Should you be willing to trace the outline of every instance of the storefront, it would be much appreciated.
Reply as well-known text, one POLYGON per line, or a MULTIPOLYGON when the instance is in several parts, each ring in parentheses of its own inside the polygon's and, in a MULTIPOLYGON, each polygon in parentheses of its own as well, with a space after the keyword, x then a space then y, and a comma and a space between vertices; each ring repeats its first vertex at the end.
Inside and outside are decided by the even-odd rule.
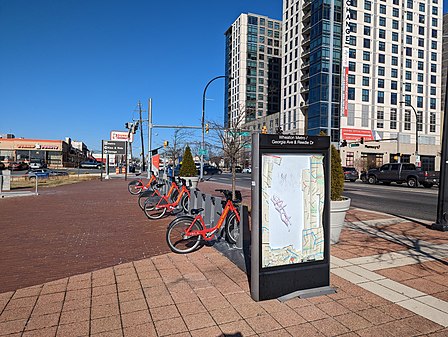
POLYGON ((65 141, 57 140, 26 139, 20 138, 8 138, 6 139, 0 138, 0 161, 6 163, 14 161, 20 161, 28 163, 35 160, 43 161, 50 167, 64 167, 69 161, 69 153, 70 151, 69 146, 65 141))

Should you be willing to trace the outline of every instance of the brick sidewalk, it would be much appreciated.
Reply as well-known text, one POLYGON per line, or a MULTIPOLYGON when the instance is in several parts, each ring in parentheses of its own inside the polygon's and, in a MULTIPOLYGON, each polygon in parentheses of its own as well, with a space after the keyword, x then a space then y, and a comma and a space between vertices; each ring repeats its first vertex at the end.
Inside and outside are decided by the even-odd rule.
MULTIPOLYGON (((307 299, 293 299, 283 303, 276 300, 255 303, 250 297, 247 276, 213 248, 207 247, 188 255, 164 254, 121 264, 68 277, 0 294, 0 336, 230 336, 415 336, 448 336, 448 301, 447 290, 448 268, 447 257, 448 233, 432 231, 420 224, 375 212, 351 209, 347 217, 348 224, 343 230, 340 243, 332 246, 332 262, 331 285, 337 289, 336 294, 307 299)), ((205 191, 212 191, 216 185, 203 186, 199 187, 205 191)))

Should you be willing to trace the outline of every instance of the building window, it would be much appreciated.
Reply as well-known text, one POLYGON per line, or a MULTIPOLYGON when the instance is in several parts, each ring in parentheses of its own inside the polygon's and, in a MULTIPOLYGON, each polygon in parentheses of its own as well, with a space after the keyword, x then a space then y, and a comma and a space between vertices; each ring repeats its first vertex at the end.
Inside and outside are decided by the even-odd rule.
POLYGON ((356 58, 356 49, 354 49, 350 48, 349 51, 349 58, 356 58))
POLYGON ((349 44, 352 46, 356 46, 357 42, 356 36, 351 35, 350 37, 349 44))
POLYGON ((364 15, 364 22, 367 23, 371 23, 371 15, 372 14, 366 13, 364 15))
POLYGON ((368 26, 364 26, 364 35, 366 36, 370 36, 371 32, 371 28, 368 26))
POLYGON ((430 109, 436 109, 436 99, 434 98, 430 98, 430 109))
POLYGON ((394 78, 398 78, 398 70, 394 68, 392 68, 391 71, 391 77, 394 78))
POLYGON ((362 85, 365 86, 369 86, 369 82, 370 78, 369 77, 365 77, 365 75, 362 79, 362 85))
POLYGON ((418 30, 419 35, 425 36, 423 35, 425 34, 424 27, 420 26, 419 25, 418 30))
POLYGON ((379 25, 385 27, 386 25, 386 19, 383 17, 379 17, 379 25))
POLYGON ((404 123, 404 129, 407 130, 411 130, 411 115, 410 110, 405 110, 404 117, 405 117, 404 120, 405 120, 404 123))
POLYGON ((382 4, 380 4, 380 13, 382 14, 386 14, 386 6, 382 4))
POLYGON ((437 72, 437 65, 433 63, 431 63, 431 72, 437 72))
POLYGON ((417 86, 417 93, 423 93, 423 85, 419 84, 417 86))
POLYGON ((417 98, 417 108, 423 108, 423 97, 419 96, 417 98))
POLYGON ((423 82, 423 74, 422 73, 418 73, 417 76, 418 83, 419 82, 423 82))
POLYGON ((392 32, 392 41, 398 42, 398 33, 394 32, 392 32))
POLYGON ((396 105, 397 103, 397 93, 391 93, 391 100, 390 98, 391 105, 396 105))
POLYGON ((354 166, 354 152, 347 152, 346 155, 346 162, 345 166, 352 167, 354 166))
POLYGON ((368 74, 370 73, 370 65, 368 64, 363 64, 363 73, 368 74))
POLYGON ((435 75, 431 75, 431 84, 436 84, 437 82, 437 76, 435 75))
POLYGON ((348 90, 348 100, 355 100, 355 88, 349 87, 348 90))
POLYGON ((367 10, 371 10, 371 1, 367 0, 364 2, 364 9, 367 10))
POLYGON ((363 51, 363 60, 366 61, 370 61, 370 57, 371 53, 367 51, 363 51))
POLYGON ((378 91, 378 95, 377 100, 378 103, 384 103, 384 92, 382 91, 378 91))
POLYGON ((425 16, 420 14, 419 15, 419 22, 420 24, 424 24, 425 22, 425 16))
POLYGON ((413 9, 413 0, 407 0, 407 8, 409 9, 413 9))
POLYGON ((386 33, 384 29, 379 29, 379 38, 384 39, 385 39, 386 35, 386 33))
POLYGON ((385 76, 385 68, 381 66, 379 66, 378 69, 378 75, 381 76, 385 76))
POLYGON ((431 61, 437 61, 437 53, 433 52, 431 52, 431 61))
POLYGON ((406 68, 412 68, 412 61, 411 59, 407 59, 406 58, 405 63, 406 68))
POLYGON ((399 27, 399 21, 395 20, 393 20, 392 23, 392 27, 393 29, 397 29, 398 31, 399 27))
POLYGON ((411 84, 410 83, 405 83, 404 85, 406 93, 407 92, 411 92, 411 84))
POLYGON ((393 17, 399 17, 399 12, 398 8, 395 8, 394 6, 392 13, 393 17))
POLYGON ((371 43, 370 39, 364 38, 364 40, 363 44, 364 48, 370 48, 370 41, 371 43))
POLYGON ((392 46, 391 50, 393 54, 398 54, 398 45, 394 44, 392 44, 392 46))
POLYGON ((384 88, 384 79, 378 79, 378 87, 380 88, 384 88))
POLYGON ((412 36, 408 35, 406 35, 406 44, 408 44, 412 45, 412 36))
POLYGON ((384 111, 382 110, 378 110, 377 113, 377 128, 384 128, 384 111))
POLYGON ((408 23, 406 25, 406 32, 411 33, 412 33, 413 29, 413 28, 412 24, 408 23))
POLYGON ((362 101, 365 102, 369 102, 369 90, 367 89, 362 89, 362 101))
POLYGON ((379 45, 377 46, 379 46, 379 50, 381 51, 385 51, 385 42, 381 41, 379 41, 379 45))
POLYGON ((434 112, 430 112, 429 117, 430 121, 429 119, 430 124, 429 131, 432 132, 436 132, 436 113, 434 112))
POLYGON ((397 109, 395 108, 391 108, 390 115, 390 129, 397 129, 397 109))
POLYGON ((393 81, 392 79, 391 84, 391 90, 397 90, 397 81, 393 81))
POLYGON ((424 47, 424 39, 422 38, 418 38, 418 46, 420 47, 424 47))
POLYGON ((351 61, 349 63, 349 71, 351 71, 355 72, 356 70, 356 63, 351 61))
POLYGON ((412 80, 412 72, 410 71, 406 71, 405 74, 405 79, 408 80, 412 80))
POLYGON ((391 60, 392 65, 398 66, 398 58, 399 57, 393 56, 392 55, 391 60))
POLYGON ((348 84, 355 84, 355 75, 348 75, 348 84))
POLYGON ((422 61, 418 61, 418 70, 424 70, 424 63, 422 61))
POLYGON ((430 89, 430 95, 436 95, 436 87, 431 86, 430 89))

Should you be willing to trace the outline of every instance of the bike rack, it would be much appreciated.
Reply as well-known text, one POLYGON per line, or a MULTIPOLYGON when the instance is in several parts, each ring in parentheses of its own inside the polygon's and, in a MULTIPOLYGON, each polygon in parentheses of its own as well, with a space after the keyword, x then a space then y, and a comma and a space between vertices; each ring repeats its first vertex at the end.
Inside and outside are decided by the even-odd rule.
MULTIPOLYGON (((208 194, 203 193, 199 193, 199 191, 194 191, 190 195, 189 210, 194 209, 201 208, 205 208, 202 214, 205 223, 214 225, 216 221, 219 217, 217 213, 221 213, 223 209, 222 203, 223 199, 219 197, 212 196, 208 194)), ((240 224, 241 226, 240 230, 241 230, 236 247, 238 249, 243 249, 243 244, 245 239, 250 241, 249 222, 248 207, 244 205, 240 205, 239 209, 239 213, 241 218, 240 224)))

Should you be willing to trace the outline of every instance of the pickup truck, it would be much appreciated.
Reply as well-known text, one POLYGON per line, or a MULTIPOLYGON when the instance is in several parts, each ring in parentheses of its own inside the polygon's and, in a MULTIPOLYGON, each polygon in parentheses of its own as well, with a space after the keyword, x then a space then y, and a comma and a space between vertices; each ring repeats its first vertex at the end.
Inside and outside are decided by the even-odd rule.
POLYGON ((416 187, 420 184, 426 188, 430 188, 435 184, 439 184, 439 171, 424 171, 417 168, 414 164, 408 163, 390 163, 382 165, 379 169, 369 169, 366 174, 367 182, 371 184, 382 183, 388 185, 393 182, 399 184, 406 183, 410 187, 416 187))

